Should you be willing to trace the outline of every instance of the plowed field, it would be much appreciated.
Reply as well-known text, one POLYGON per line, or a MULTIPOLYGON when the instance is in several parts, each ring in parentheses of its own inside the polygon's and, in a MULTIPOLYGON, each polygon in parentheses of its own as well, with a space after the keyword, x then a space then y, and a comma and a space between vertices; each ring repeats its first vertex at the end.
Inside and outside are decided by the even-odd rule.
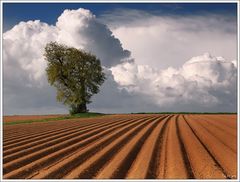
POLYGON ((3 130, 3 178, 7 179, 124 179, 195 179, 237 179, 237 115, 199 115, 194 114, 184 115, 173 115, 150 114, 148 115, 121 115, 105 116, 97 118, 65 120, 40 123, 9 125, 4 125, 3 130))

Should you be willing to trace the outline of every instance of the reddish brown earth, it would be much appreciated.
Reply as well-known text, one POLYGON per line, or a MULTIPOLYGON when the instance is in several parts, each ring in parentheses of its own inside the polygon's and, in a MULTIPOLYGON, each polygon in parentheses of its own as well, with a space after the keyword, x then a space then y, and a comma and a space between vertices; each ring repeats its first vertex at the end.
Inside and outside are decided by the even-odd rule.
POLYGON ((7 116, 3 116, 3 121, 6 122, 20 121, 31 120, 38 120, 52 118, 56 118, 65 116, 67 115, 60 114, 58 115, 17 115, 7 116))
POLYGON ((195 115, 188 114, 171 115, 150 114, 148 115, 116 115, 85 119, 74 119, 62 121, 55 121, 40 123, 9 125, 4 125, 3 130, 3 179, 119 179, 226 179, 237 179, 237 115, 195 115))

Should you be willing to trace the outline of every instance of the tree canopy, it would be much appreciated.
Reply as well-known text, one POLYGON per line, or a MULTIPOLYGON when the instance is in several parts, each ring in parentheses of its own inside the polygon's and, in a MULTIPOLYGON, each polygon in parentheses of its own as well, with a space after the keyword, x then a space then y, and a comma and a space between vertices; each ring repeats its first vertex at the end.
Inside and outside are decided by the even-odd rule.
POLYGON ((83 112, 87 112, 86 104, 91 103, 90 98, 95 94, 99 92, 101 84, 105 81, 105 75, 101 66, 100 60, 94 55, 85 51, 54 42, 51 42, 46 45, 44 55, 47 62, 47 66, 46 70, 48 81, 53 86, 57 89, 57 100, 62 102, 66 105, 70 106, 70 113, 73 114, 83 112))

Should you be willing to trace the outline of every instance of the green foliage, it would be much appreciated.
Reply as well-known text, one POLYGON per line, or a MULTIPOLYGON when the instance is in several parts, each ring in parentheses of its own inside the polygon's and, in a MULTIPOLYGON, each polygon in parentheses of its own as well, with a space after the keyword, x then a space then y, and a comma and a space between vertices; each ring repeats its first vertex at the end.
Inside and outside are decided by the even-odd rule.
POLYGON ((70 106, 71 110, 71 114, 82 112, 87 112, 86 104, 91 103, 90 99, 94 94, 98 93, 101 85, 104 82, 105 78, 101 65, 100 60, 93 55, 82 50, 79 50, 75 48, 66 46, 55 42, 51 42, 45 46, 45 53, 44 55, 47 62, 47 66, 46 70, 49 84, 54 86, 57 90, 57 100, 64 103, 66 105, 70 106))

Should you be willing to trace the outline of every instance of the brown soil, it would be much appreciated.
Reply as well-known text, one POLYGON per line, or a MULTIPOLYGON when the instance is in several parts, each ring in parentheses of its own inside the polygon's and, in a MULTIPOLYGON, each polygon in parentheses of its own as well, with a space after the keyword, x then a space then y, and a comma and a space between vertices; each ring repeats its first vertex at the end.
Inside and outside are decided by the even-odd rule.
POLYGON ((105 116, 97 118, 79 119, 74 119, 62 121, 54 121, 42 123, 38 123, 11 125, 4 125, 3 130, 3 178, 6 179, 191 179, 216 179, 237 178, 237 120, 236 115, 164 115, 156 114, 142 115, 119 115, 105 116))

